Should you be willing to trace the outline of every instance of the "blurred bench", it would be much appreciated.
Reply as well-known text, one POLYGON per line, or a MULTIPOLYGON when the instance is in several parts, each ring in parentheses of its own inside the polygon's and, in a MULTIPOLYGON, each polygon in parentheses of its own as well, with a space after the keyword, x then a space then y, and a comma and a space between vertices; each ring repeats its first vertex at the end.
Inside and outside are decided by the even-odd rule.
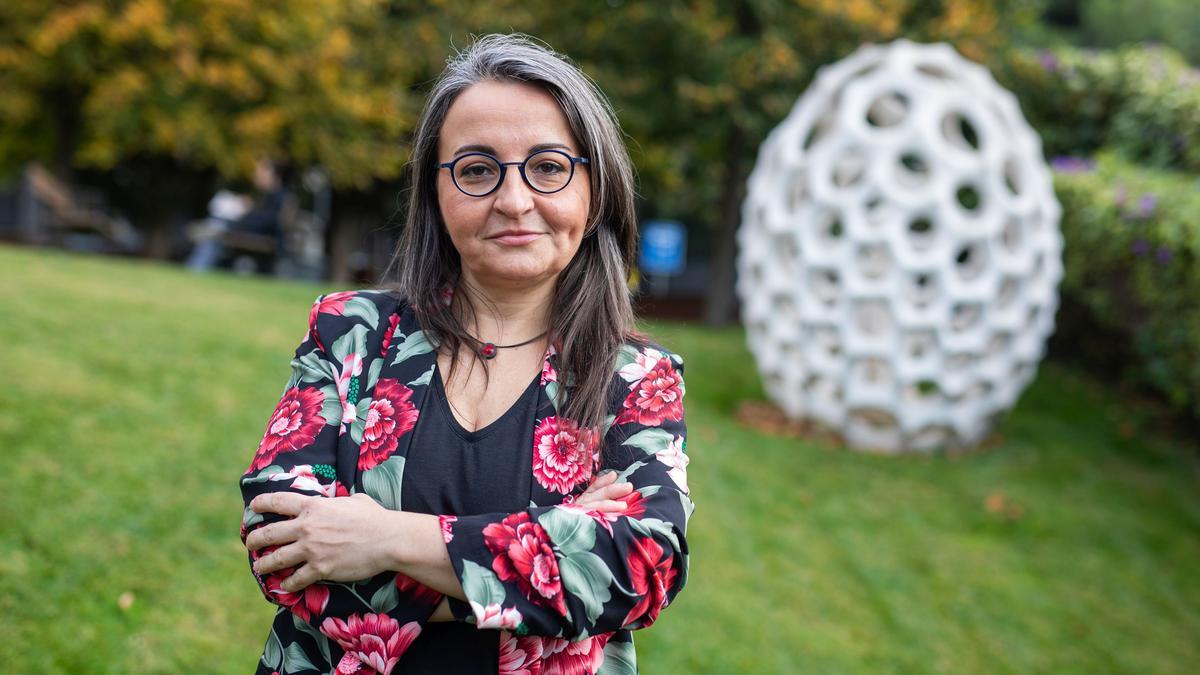
POLYGON ((30 243, 49 244, 74 248, 90 248, 108 252, 134 253, 141 248, 142 237, 126 219, 109 215, 99 192, 72 188, 36 162, 26 167, 23 184, 24 203, 21 212, 21 229, 30 243), (79 246, 80 237, 99 241, 99 245, 79 246))
POLYGON ((299 199, 292 193, 285 202, 280 214, 281 239, 277 241, 272 235, 229 229, 213 234, 207 220, 194 221, 187 226, 188 237, 194 244, 212 236, 225 250, 224 259, 231 264, 235 271, 267 273, 282 277, 315 280, 322 278, 325 253, 325 219, 313 211, 299 208, 299 199))

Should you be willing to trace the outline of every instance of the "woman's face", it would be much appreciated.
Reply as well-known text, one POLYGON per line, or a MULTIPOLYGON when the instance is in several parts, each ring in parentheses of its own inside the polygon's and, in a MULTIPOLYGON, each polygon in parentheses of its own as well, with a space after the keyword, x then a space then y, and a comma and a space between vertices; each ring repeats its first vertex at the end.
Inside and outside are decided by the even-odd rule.
MULTIPOLYGON (((577 165, 571 182, 560 191, 546 195, 532 190, 522 179, 517 166, 509 166, 501 186, 485 197, 467 196, 456 187, 449 169, 438 169, 437 196, 442 219, 461 258, 465 281, 482 288, 527 287, 555 279, 577 253, 586 225, 590 202, 590 180, 585 165, 577 165)), ((518 162, 543 149, 559 149, 574 157, 581 153, 565 116, 552 96, 538 86, 524 83, 487 81, 478 83, 463 91, 449 108, 439 138, 438 163, 450 162, 467 152, 483 152, 497 157, 501 162, 518 162)))

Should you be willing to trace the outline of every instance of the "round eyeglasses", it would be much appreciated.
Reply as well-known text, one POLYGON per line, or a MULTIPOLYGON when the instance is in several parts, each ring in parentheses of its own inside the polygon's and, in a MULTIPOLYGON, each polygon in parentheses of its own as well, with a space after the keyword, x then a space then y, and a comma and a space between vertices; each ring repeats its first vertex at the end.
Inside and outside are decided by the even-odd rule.
POLYGON ((582 157, 573 157, 561 150, 545 150, 531 154, 522 162, 502 162, 497 158, 486 153, 474 152, 461 155, 450 162, 437 164, 438 168, 449 169, 455 186, 463 193, 475 197, 484 197, 496 191, 503 182, 508 167, 516 165, 524 182, 533 190, 542 194, 552 194, 565 188, 571 181, 577 164, 587 164, 589 159, 582 157))

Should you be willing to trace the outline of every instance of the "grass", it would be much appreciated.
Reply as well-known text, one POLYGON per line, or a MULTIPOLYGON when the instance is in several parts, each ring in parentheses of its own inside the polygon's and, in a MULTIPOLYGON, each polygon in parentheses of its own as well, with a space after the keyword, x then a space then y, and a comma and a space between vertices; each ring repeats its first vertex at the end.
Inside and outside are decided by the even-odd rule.
MULTIPOLYGON (((1109 673, 1185 673, 1200 662, 1200 495, 1195 448, 1142 430, 1144 415, 1084 375, 1047 363, 1003 427, 1000 446, 979 455, 894 458, 854 454, 750 431, 733 419, 737 405, 763 396, 740 332, 662 323, 649 331, 687 359, 690 481, 698 507, 689 533, 691 584, 655 626, 637 637, 644 673, 1109 673)), ((256 590, 237 536, 241 507, 237 483, 287 376, 287 359, 304 332, 307 308, 321 287, 217 276, 196 278, 174 268, 0 247, 0 373, 0 452, 6 469, 0 516, 0 609, 7 638, 0 643, 0 669, 12 672, 250 672, 259 654, 273 613, 256 590)))

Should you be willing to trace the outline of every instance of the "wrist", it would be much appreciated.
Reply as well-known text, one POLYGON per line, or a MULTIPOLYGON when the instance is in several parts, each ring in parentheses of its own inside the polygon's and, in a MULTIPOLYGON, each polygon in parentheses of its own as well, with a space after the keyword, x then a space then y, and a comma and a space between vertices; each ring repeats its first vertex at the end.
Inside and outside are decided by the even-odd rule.
POLYGON ((427 556, 424 551, 426 540, 431 532, 441 532, 437 517, 432 515, 398 511, 391 511, 390 516, 390 525, 386 530, 385 543, 387 561, 391 570, 406 573, 414 567, 421 565, 427 556))

